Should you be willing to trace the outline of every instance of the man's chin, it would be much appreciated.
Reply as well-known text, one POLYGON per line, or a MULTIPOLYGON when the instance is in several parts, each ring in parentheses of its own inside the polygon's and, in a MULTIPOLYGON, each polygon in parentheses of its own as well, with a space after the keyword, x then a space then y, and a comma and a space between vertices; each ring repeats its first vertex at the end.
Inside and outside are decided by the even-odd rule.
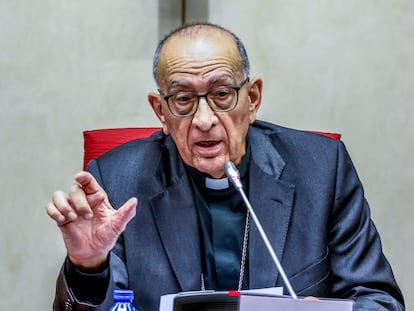
POLYGON ((206 158, 208 159, 203 159, 196 162, 195 168, 199 171, 204 173, 207 174, 213 178, 221 178, 225 176, 224 165, 226 160, 222 159, 212 158, 206 158))

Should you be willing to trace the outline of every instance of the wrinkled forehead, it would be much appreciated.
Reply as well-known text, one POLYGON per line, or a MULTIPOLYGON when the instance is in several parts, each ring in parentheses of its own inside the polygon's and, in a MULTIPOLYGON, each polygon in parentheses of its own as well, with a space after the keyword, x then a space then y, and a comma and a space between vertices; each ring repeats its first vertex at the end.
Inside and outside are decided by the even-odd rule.
POLYGON ((172 74, 179 72, 191 74, 203 73, 203 71, 213 70, 216 68, 224 68, 236 74, 243 71, 243 62, 233 37, 227 33, 221 32, 209 32, 207 33, 188 35, 176 35, 168 40, 161 51, 158 66, 158 80, 160 84, 167 81, 172 74))

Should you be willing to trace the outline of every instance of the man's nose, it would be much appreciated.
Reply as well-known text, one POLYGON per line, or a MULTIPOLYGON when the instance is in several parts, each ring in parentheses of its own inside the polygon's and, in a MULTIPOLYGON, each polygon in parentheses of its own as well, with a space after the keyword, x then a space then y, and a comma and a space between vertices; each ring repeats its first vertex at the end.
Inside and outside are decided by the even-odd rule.
POLYGON ((216 114, 215 113, 209 105, 205 97, 200 97, 199 100, 199 104, 197 108, 197 110, 193 118, 193 124, 199 128, 200 130, 205 131, 209 130, 212 126, 218 122, 218 119, 216 114))

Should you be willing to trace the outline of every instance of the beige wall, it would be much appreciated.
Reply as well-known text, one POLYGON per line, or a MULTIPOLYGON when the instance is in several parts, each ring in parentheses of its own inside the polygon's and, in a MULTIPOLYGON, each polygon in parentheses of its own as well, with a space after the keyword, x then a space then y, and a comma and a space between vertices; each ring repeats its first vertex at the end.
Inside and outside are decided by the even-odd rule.
MULTIPOLYGON (((56 274, 65 255, 65 251, 58 230, 45 214, 44 206, 56 188, 66 189, 72 182, 73 175, 82 167, 82 130, 103 127, 159 125, 146 103, 146 93, 154 89, 151 74, 151 58, 160 30, 158 3, 152 0, 49 1, 45 0, 0 0, 0 143, 2 147, 0 167, 2 197, 0 272, 0 310, 5 310, 8 303, 16 310, 50 310, 56 274)), ((374 219, 382 235, 384 248, 406 297, 408 307, 414 307, 413 287, 409 284, 414 277, 414 250, 410 245, 413 214, 410 192, 414 187, 413 142, 414 60, 414 5, 410 0, 330 1, 326 0, 262 1, 228 1, 210 0, 208 4, 210 20, 231 28, 244 40, 251 58, 253 75, 260 75, 265 79, 264 97, 260 118, 293 127, 341 132, 364 183, 374 219)))

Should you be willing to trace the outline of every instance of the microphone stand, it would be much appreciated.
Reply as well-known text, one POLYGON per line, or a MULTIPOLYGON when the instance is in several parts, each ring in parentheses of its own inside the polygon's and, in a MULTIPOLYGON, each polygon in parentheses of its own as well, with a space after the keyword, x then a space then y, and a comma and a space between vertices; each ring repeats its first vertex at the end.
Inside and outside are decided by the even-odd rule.
POLYGON ((236 189, 241 195, 251 215, 268 250, 286 286, 288 291, 293 299, 298 299, 298 298, 289 281, 268 239, 266 234, 263 229, 260 222, 257 217, 244 191, 240 178, 239 172, 235 166, 231 161, 225 162, 225 170, 226 174, 230 181, 236 189))

